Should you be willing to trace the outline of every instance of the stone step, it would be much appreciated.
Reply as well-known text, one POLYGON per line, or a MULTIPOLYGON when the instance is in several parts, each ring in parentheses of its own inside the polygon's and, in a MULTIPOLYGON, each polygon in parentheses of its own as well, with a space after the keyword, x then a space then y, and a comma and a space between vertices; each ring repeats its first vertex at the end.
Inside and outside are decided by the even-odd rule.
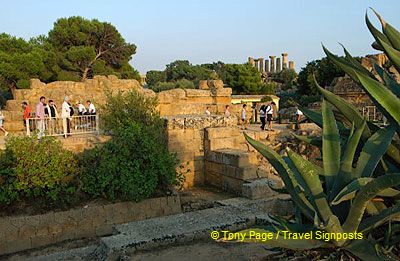
POLYGON ((118 260, 120 255, 132 253, 138 250, 145 250, 178 243, 186 243, 201 239, 210 239, 210 233, 215 230, 219 231, 223 230, 236 231, 243 229, 255 224, 256 215, 249 211, 230 206, 223 206, 192 212, 188 212, 176 215, 139 221, 116 226, 115 229, 119 234, 107 237, 103 237, 100 242, 100 246, 97 252, 97 257, 101 260, 118 260))
POLYGON ((218 150, 211 151, 207 154, 206 159, 209 161, 223 164, 230 165, 236 167, 246 167, 258 164, 257 155, 254 153, 236 149, 220 149, 218 150))

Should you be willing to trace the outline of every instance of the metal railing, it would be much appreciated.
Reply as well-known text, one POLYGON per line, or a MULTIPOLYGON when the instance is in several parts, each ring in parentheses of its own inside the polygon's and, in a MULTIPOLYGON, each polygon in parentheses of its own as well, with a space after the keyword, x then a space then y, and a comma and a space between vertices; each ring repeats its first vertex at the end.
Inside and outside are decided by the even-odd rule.
POLYGON ((69 118, 53 117, 48 117, 44 119, 32 118, 26 119, 26 132, 27 136, 31 136, 32 134, 36 134, 40 138, 44 136, 62 136, 67 137, 68 135, 85 134, 99 134, 99 115, 83 115, 81 116, 73 116, 69 118))

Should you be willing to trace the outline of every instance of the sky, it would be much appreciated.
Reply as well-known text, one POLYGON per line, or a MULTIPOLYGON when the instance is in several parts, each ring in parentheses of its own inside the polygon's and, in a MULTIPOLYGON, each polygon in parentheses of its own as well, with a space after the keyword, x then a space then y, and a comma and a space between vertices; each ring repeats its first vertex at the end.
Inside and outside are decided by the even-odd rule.
MULTIPOLYGON (((226 63, 245 63, 248 57, 267 57, 271 55, 279 56, 283 52, 287 52, 290 60, 295 61, 297 71, 309 61, 325 57, 320 44, 322 43, 336 54, 342 54, 340 42, 356 57, 376 52, 370 47, 372 37, 366 27, 364 17, 366 10, 371 7, 378 11, 387 21, 396 27, 400 28, 400 0, 190 0, 68 0, 64 1, 44 0, 37 1, 29 0, 0 0, 0 31, 25 39, 42 34, 47 34, 58 18, 78 15, 90 19, 94 18, 112 23, 127 41, 137 46, 137 51, 130 63, 141 73, 145 73, 149 70, 163 70, 166 64, 176 60, 188 60, 194 64, 222 61, 226 63)), ((378 27, 379 23, 370 10, 371 19, 378 27)))

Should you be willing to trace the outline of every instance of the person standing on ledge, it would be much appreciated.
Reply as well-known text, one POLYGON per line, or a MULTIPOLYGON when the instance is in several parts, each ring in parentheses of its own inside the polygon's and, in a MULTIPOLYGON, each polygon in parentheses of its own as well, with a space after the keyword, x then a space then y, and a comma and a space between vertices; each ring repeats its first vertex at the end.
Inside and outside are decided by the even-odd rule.
POLYGON ((210 116, 211 116, 211 112, 209 111, 209 107, 206 107, 205 113, 207 117, 210 116))
POLYGON ((70 132, 70 123, 71 111, 70 106, 68 102, 68 97, 66 96, 65 95, 61 110, 61 116, 63 124, 63 130, 65 139, 70 132))
POLYGON ((39 103, 36 106, 36 118, 38 119, 37 123, 38 135, 38 139, 41 140, 44 135, 45 129, 45 98, 43 95, 40 99, 39 103))
POLYGON ((265 130, 266 120, 266 109, 265 105, 262 105, 259 111, 260 115, 261 127, 260 126, 261 130, 265 130))
POLYGON ((268 125, 268 127, 270 131, 273 131, 272 126, 273 115, 274 111, 274 107, 275 103, 273 102, 272 102, 268 104, 266 108, 266 113, 268 125))
POLYGON ((297 107, 294 108, 296 109, 295 116, 295 120, 296 124, 295 129, 298 130, 300 129, 300 125, 301 119, 303 115, 302 111, 297 107))
POLYGON ((226 108, 225 111, 225 117, 230 117, 231 115, 230 111, 229 110, 229 105, 226 105, 225 108, 226 108))
POLYGON ((0 131, 1 129, 4 133, 6 137, 8 134, 8 133, 5 129, 3 124, 4 118, 4 116, 1 110, 0 113, 0 131))
POLYGON ((26 126, 26 121, 30 118, 31 114, 31 112, 30 108, 27 103, 28 102, 23 101, 25 102, 22 102, 22 109, 24 110, 23 113, 23 121, 25 128, 26 126))
POLYGON ((241 121, 242 129, 244 129, 244 130, 248 128, 246 126, 247 122, 246 113, 246 109, 247 105, 245 104, 243 104, 241 114, 241 121))

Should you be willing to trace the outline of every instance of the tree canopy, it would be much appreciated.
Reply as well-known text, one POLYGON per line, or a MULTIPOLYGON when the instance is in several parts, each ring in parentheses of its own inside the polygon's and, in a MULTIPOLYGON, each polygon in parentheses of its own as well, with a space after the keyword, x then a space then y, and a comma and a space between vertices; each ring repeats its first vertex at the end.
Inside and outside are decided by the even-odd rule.
POLYGON ((61 56, 60 66, 61 70, 70 72, 83 80, 95 74, 116 74, 124 78, 135 78, 135 71, 127 64, 136 51, 136 45, 127 43, 115 27, 109 23, 105 22, 101 22, 96 19, 88 20, 78 16, 73 17, 58 19, 55 23, 53 29, 49 32, 48 41, 61 56))
POLYGON ((222 79, 228 86, 232 88, 234 93, 249 94, 269 94, 274 92, 276 85, 272 84, 264 84, 262 81, 260 72, 255 68, 249 64, 225 64, 219 61, 219 62, 197 65, 192 65, 188 60, 177 60, 167 65, 165 71, 148 71, 146 77, 148 86, 155 91, 160 91, 175 88, 195 88, 200 80, 215 79, 222 79))
POLYGON ((64 80, 81 81, 96 75, 106 75, 113 74, 120 78, 129 78, 140 79, 138 72, 128 63, 136 51, 136 46, 126 42, 114 26, 109 23, 76 17, 62 18, 57 20, 47 36, 43 35, 33 38, 28 41, 4 33, 0 34, 0 103, 5 97, 9 98, 10 88, 29 88, 29 79, 37 78, 44 82, 49 82, 57 80, 64 80))
POLYGON ((261 73, 253 66, 247 63, 245 64, 227 64, 222 67, 219 73, 220 78, 232 89, 234 94, 269 94, 274 93, 275 85, 271 84, 266 84, 262 82, 261 73))
POLYGON ((309 62, 299 72, 297 81, 299 93, 306 95, 312 95, 319 94, 314 83, 313 76, 314 74, 320 85, 325 86, 330 85, 334 78, 344 76, 345 73, 339 68, 326 58, 322 58, 322 59, 309 62))

